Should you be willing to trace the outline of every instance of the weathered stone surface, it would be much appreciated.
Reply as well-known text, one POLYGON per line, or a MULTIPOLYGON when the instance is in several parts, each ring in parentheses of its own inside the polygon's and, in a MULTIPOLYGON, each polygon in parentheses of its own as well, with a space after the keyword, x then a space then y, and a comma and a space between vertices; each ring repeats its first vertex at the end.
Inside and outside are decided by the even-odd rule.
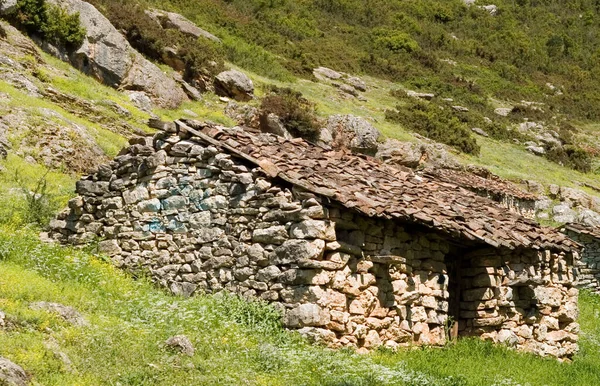
POLYGON ((0 383, 9 386, 25 386, 29 384, 29 380, 27 375, 24 370, 20 366, 5 358, 0 357, 0 383))
POLYGON ((238 101, 248 101, 253 98, 254 86, 251 80, 242 72, 235 70, 230 70, 221 73, 216 76, 214 81, 215 93, 218 95, 232 98, 238 101))
POLYGON ((257 243, 272 244, 281 244, 288 239, 288 233, 285 226, 272 226, 272 227, 260 229, 255 229, 252 234, 252 241, 257 243))
POLYGON ((331 69, 324 67, 319 67, 313 70, 313 74, 317 79, 324 80, 337 80, 341 78, 342 78, 342 74, 339 73, 331 69))
POLYGON ((312 220, 306 220, 299 223, 293 224, 290 230, 291 237, 301 239, 322 239, 326 241, 334 241, 336 237, 335 233, 334 224, 328 221, 312 220))
POLYGON ((112 87, 121 89, 143 91, 149 94, 158 106, 172 108, 179 106, 181 102, 187 99, 184 93, 174 80, 166 75, 156 66, 147 60, 130 46, 127 41, 97 9, 90 4, 80 0, 50 0, 50 2, 59 6, 70 13, 79 12, 81 25, 86 28, 86 36, 83 43, 69 58, 72 64, 81 71, 95 77, 103 83, 112 87))
POLYGON ((271 257, 272 264, 285 264, 296 263, 301 260, 307 260, 320 259, 324 251, 325 243, 324 241, 319 239, 313 241, 292 239, 284 242, 280 247, 276 248, 271 257))
POLYGON ((16 10, 17 6, 17 0, 0 0, 0 15, 7 15, 12 13, 16 10))
POLYGON ((287 312, 284 318, 286 325, 293 328, 311 326, 324 326, 328 324, 330 320, 330 314, 317 305, 308 303, 310 304, 303 304, 287 312))
POLYGON ((118 240, 111 239, 113 240, 106 240, 99 242, 98 247, 98 252, 106 254, 110 256, 117 255, 122 252, 122 250, 119 245, 117 241, 118 240))
POLYGON ((220 39, 212 34, 201 28, 183 16, 173 12, 168 12, 157 9, 151 9, 144 12, 157 22, 163 29, 175 29, 185 34, 195 38, 199 38, 201 37, 220 43, 220 39))
POLYGON ((73 307, 67 306, 58 303, 46 302, 43 301, 39 302, 31 303, 30 307, 35 310, 43 310, 54 313, 58 315, 66 321, 71 324, 77 326, 87 326, 88 324, 87 320, 75 309, 73 307))
POLYGON ((334 147, 347 148, 355 152, 364 153, 370 155, 375 155, 378 147, 378 140, 381 134, 370 122, 363 118, 350 115, 333 115, 328 118, 325 129, 330 132, 333 139, 333 143, 334 147))
POLYGON ((193 356, 195 352, 194 346, 188 337, 184 335, 177 335, 167 339, 165 342, 166 346, 174 349, 184 354, 189 356, 193 356))

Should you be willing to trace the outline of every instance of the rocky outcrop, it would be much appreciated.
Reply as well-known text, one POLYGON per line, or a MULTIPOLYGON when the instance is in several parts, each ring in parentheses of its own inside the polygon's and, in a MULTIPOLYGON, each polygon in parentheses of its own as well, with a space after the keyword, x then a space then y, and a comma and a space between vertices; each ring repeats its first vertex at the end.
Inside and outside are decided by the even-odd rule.
POLYGON ((0 15, 7 15, 15 11, 17 6, 17 0, 0 0, 0 15))
POLYGON ((356 152, 374 156, 377 152, 378 146, 378 140, 381 134, 370 122, 363 118, 352 115, 334 115, 329 117, 320 135, 320 140, 331 145, 335 148, 346 148, 356 152))
POLYGON ((172 337, 171 337, 165 341, 165 345, 184 354, 188 356, 194 356, 195 350, 192 343, 188 337, 184 335, 177 335, 172 337))
POLYGON ((188 19, 181 15, 176 13, 157 9, 151 9, 144 11, 147 15, 158 23, 163 29, 175 29, 186 35, 196 38, 202 37, 219 43, 222 41, 219 38, 205 30, 199 27, 188 19))
POLYGON ((25 372, 20 366, 5 358, 0 357, 0 384, 10 386, 25 386, 29 384, 28 376, 25 372))
POLYGON ((388 139, 384 142, 379 144, 377 150, 375 157, 390 165, 398 165, 413 168, 456 168, 460 165, 450 153, 451 149, 448 146, 431 141, 425 142, 404 142, 394 139, 388 139))
POLYGON ((326 67, 318 67, 313 70, 313 76, 319 81, 330 84, 338 88, 342 97, 356 97, 360 100, 367 100, 359 93, 362 92, 367 91, 367 83, 359 77, 336 71, 326 67))
POLYGON ((36 310, 43 310, 52 313, 56 314, 64 320, 70 324, 77 326, 85 326, 88 324, 86 320, 77 310, 72 307, 56 303, 42 301, 40 302, 31 303, 30 308, 36 310))
POLYGON ((232 98, 238 101, 248 101, 253 98, 254 90, 254 85, 250 78, 240 71, 234 70, 231 70, 222 72, 216 76, 214 81, 215 93, 220 96, 232 98))
POLYGON ((82 45, 75 51, 69 54, 69 59, 72 64, 81 71, 94 77, 103 83, 112 87, 126 90, 141 91, 147 93, 158 106, 168 108, 175 108, 187 99, 185 94, 172 78, 163 73, 157 66, 153 64, 132 48, 128 42, 96 8, 90 4, 80 0, 48 0, 71 13, 79 12, 81 25, 86 28, 86 36, 82 45))

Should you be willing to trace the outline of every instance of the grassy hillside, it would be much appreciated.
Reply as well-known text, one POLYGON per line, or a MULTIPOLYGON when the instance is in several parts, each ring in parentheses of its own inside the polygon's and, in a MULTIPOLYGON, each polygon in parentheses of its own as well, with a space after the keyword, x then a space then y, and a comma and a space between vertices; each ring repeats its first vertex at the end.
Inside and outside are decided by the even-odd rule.
MULTIPOLYGON (((320 65, 348 72, 374 75, 452 97, 461 102, 485 102, 487 96, 501 100, 542 99, 554 109, 575 118, 598 119, 600 86, 591 80, 600 70, 598 62, 600 22, 597 3, 592 0, 565 1, 559 0, 500 0, 492 3, 498 6, 495 15, 477 6, 487 4, 479 0, 474 6, 466 6, 462 0, 443 1, 319 0, 292 1, 287 0, 196 0, 192 2, 176 0, 141 0, 142 4, 177 10, 194 21, 224 38, 224 50, 230 60, 245 68, 273 77, 282 77, 283 68, 295 76, 309 76, 313 68, 320 65), (554 95, 545 83, 550 83, 564 91, 561 95, 554 95), (272 54, 266 61, 263 49, 272 54)), ((112 3, 108 0, 94 0, 99 4, 112 3)))

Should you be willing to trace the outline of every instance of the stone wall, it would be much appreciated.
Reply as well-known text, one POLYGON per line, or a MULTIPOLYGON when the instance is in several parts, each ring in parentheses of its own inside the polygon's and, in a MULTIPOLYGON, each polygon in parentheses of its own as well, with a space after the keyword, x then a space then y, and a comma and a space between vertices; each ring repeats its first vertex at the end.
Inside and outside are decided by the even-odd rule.
POLYGON ((566 234, 572 239, 585 246, 579 259, 574 263, 577 270, 576 284, 578 288, 586 288, 600 294, 600 239, 588 234, 575 232, 571 230, 566 230, 566 234))
POLYGON ((133 139, 128 149, 95 174, 77 183, 78 197, 71 200, 68 208, 51 223, 51 237, 62 242, 81 244, 100 239, 99 249, 110 256, 116 265, 132 271, 145 270, 158 283, 179 295, 226 290, 251 298, 263 299, 274 304, 284 313, 284 324, 333 347, 350 346, 365 350, 381 345, 391 347, 416 344, 443 345, 446 341, 452 315, 462 335, 478 335, 542 354, 568 358, 576 349, 576 290, 571 289, 564 272, 569 263, 565 257, 544 252, 488 250, 469 254, 446 237, 414 224, 403 225, 390 221, 368 218, 353 211, 322 200, 316 195, 267 176, 256 166, 235 158, 184 132, 163 133, 150 137, 133 139), (449 267, 458 265, 460 276, 450 277, 449 267), (458 304, 458 314, 451 313, 450 304, 458 304))
POLYGON ((460 288, 461 300, 459 307, 459 335, 477 336, 506 344, 527 351, 559 357, 569 357, 577 351, 579 326, 576 322, 578 311, 577 299, 578 291, 572 285, 574 280, 572 256, 541 251, 525 250, 519 251, 489 249, 466 254, 460 262, 458 279, 460 288))

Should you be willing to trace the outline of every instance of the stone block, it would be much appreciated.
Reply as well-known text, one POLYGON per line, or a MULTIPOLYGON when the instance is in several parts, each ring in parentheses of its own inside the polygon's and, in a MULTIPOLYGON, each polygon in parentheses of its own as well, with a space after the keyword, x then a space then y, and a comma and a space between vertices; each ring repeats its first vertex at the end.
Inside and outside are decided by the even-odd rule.
POLYGON ((330 316, 328 312, 315 304, 308 303, 306 304, 302 304, 297 307, 290 310, 285 314, 284 320, 284 324, 288 327, 294 328, 312 326, 326 326, 330 321, 330 316))
POLYGON ((255 229, 252 233, 252 241, 256 243, 269 244, 281 244, 288 239, 288 233, 285 226, 279 225, 266 228, 255 229))
POLYGON ((329 221, 315 220, 310 219, 298 223, 292 224, 290 231, 290 235, 292 238, 305 239, 322 239, 326 241, 334 241, 336 238, 334 223, 329 221))

